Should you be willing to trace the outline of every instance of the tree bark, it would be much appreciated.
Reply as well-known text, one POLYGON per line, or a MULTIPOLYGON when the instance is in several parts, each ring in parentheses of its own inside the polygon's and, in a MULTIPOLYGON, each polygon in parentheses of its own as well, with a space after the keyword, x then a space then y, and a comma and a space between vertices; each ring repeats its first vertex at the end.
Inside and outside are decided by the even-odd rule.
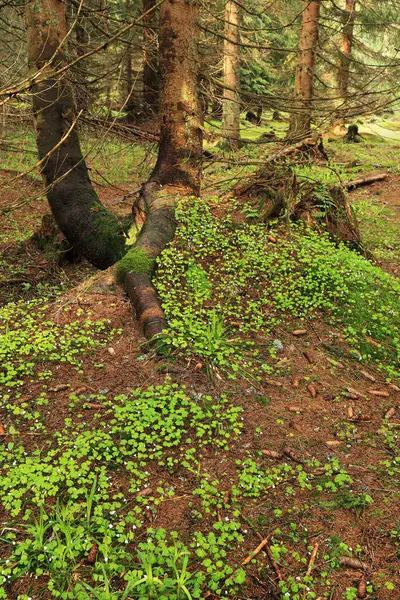
POLYGON ((33 72, 42 68, 48 77, 42 81, 34 84, 32 90, 33 111, 36 129, 36 134, 39 157, 42 161, 41 170, 47 190, 47 197, 52 211, 60 229, 71 244, 94 265, 100 268, 106 268, 122 257, 125 252, 126 233, 120 221, 101 204, 93 188, 78 139, 73 92, 67 75, 57 76, 57 69, 65 64, 65 38, 68 32, 65 3, 54 0, 39 0, 39 4, 34 0, 26 3, 26 13, 29 67, 33 72))
POLYGON ((148 181, 143 187, 137 208, 146 218, 135 245, 120 262, 117 269, 118 278, 124 284, 135 307, 139 321, 146 337, 150 338, 161 332, 167 324, 151 280, 156 258, 174 237, 176 226, 174 214, 177 198, 200 194, 202 154, 202 116, 197 87, 198 75, 197 41, 198 37, 198 2, 183 0, 165 0, 160 9, 160 43, 161 105, 160 116, 161 128, 158 158, 154 169, 148 181))
POLYGON ((240 80, 239 76, 240 58, 240 32, 239 28, 240 20, 240 13, 238 4, 233 0, 227 0, 225 8, 225 20, 223 70, 224 76, 223 115, 223 134, 225 137, 227 145, 233 150, 239 149, 240 145, 240 99, 239 94, 240 80))
POLYGON ((348 96, 348 88, 353 37, 355 17, 356 0, 346 0, 346 7, 343 13, 343 26, 338 69, 338 87, 340 96, 343 102, 345 102, 348 96))
POLYGON ((302 22, 300 35, 298 61, 295 77, 294 95, 295 103, 294 111, 291 117, 287 139, 291 141, 297 141, 310 135, 311 131, 313 84, 316 49, 318 41, 318 31, 320 11, 320 0, 303 0, 304 8, 302 15, 302 22))
POLYGON ((144 26, 144 52, 143 83, 143 96, 144 110, 146 115, 153 113, 157 113, 159 106, 159 91, 160 85, 159 78, 158 55, 157 50, 158 10, 154 8, 156 4, 156 0, 142 0, 143 14, 152 9, 154 10, 143 20, 144 26))

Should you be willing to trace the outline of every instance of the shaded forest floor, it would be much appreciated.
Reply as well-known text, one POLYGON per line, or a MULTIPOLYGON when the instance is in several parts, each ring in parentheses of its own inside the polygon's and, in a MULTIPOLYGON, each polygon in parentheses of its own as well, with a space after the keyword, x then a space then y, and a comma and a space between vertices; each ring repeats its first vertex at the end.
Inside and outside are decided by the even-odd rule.
MULTIPOLYGON (((172 327, 163 340, 164 355, 155 356, 144 346, 130 306, 108 272, 99 277, 87 263, 60 266, 57 252, 41 252, 29 238, 48 209, 43 199, 22 205, 0 219, 0 296, 1 476, 0 556, 3 579, 0 598, 19 599, 65 598, 113 600, 119 598, 264 598, 395 599, 399 598, 400 516, 400 388, 397 345, 399 336, 400 178, 396 171, 400 146, 386 148, 378 140, 351 150, 340 142, 327 143, 342 177, 389 169, 389 179, 350 194, 366 244, 383 271, 345 249, 295 230, 288 236, 281 228, 269 232, 257 225, 235 225, 227 184, 245 175, 241 166, 205 171, 210 193, 205 202, 189 202, 180 209, 180 228, 176 242, 163 255, 156 282, 172 327), (263 548, 251 555, 264 540, 263 548)), ((2 189, 0 207, 40 193, 37 182, 26 177, 2 189)), ((121 197, 132 189, 132 184, 116 179, 97 187, 101 198, 111 209, 124 211, 121 197)), ((301 171, 325 178, 332 176, 311 165, 301 171)))

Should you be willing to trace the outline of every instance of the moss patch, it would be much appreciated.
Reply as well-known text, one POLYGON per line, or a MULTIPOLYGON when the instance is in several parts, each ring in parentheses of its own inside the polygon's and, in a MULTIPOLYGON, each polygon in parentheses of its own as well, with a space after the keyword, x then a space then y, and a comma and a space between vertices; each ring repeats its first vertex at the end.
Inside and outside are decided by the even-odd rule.
POLYGON ((155 259, 148 254, 145 250, 139 247, 132 247, 116 265, 116 278, 119 283, 123 283, 128 273, 143 274, 151 275, 153 273, 155 266, 155 259))

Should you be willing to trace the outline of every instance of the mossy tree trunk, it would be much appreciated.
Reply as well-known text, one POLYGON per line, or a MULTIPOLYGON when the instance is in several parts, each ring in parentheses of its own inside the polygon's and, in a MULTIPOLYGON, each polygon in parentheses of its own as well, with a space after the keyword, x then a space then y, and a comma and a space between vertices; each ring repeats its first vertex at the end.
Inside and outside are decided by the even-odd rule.
POLYGON ((166 324, 165 318, 151 281, 155 260, 169 242, 173 240, 176 228, 175 209, 177 198, 200 194, 202 154, 202 116, 197 87, 198 71, 197 41, 198 37, 198 2, 183 0, 165 0, 160 9, 160 46, 159 55, 161 82, 160 107, 160 119, 161 127, 158 157, 155 167, 148 181, 143 187, 139 201, 139 209, 144 213, 145 221, 135 245, 119 263, 117 272, 135 306, 138 318, 146 337, 150 338, 162 331, 166 324))
POLYGON ((303 0, 303 4, 302 21, 299 44, 298 62, 295 75, 294 98, 295 102, 287 136, 287 140, 296 142, 309 136, 311 131, 313 85, 316 49, 318 41, 318 31, 320 12, 320 0, 303 0))
POLYGON ((77 132, 75 106, 71 85, 66 74, 57 75, 57 70, 65 65, 65 41, 68 31, 66 12, 66 4, 57 0, 34 0, 26 3, 26 13, 29 67, 34 73, 43 68, 43 79, 32 87, 32 100, 39 157, 42 161, 41 170, 45 183, 50 206, 59 228, 71 244, 94 265, 103 269, 111 265, 124 255, 126 238, 123 227, 119 220, 101 204, 92 186, 88 171, 80 146, 77 132))
POLYGON ((134 245, 128 246, 126 232, 117 218, 102 205, 93 189, 79 143, 75 122, 75 109, 71 87, 65 75, 57 75, 57 69, 65 65, 63 44, 67 34, 65 5, 57 0, 40 0, 40 12, 36 0, 27 4, 28 45, 30 66, 35 70, 43 69, 44 79, 33 87, 33 106, 36 124, 37 141, 49 202, 58 225, 70 243, 96 266, 103 269, 118 261, 117 273, 136 309, 139 321, 147 338, 161 332, 166 322, 151 280, 157 256, 174 237, 176 226, 175 215, 176 198, 200 194, 202 154, 202 118, 197 88, 198 72, 197 46, 198 32, 198 2, 183 0, 165 0, 160 10, 161 131, 158 158, 154 169, 147 183, 143 186, 138 203, 134 207, 137 228, 143 225, 134 245))
POLYGON ((227 0, 225 11, 224 52, 223 59, 224 81, 223 108, 223 132, 227 145, 233 150, 239 149, 240 145, 240 99, 239 94, 240 80, 239 76, 240 58, 240 13, 239 4, 234 0, 227 0))

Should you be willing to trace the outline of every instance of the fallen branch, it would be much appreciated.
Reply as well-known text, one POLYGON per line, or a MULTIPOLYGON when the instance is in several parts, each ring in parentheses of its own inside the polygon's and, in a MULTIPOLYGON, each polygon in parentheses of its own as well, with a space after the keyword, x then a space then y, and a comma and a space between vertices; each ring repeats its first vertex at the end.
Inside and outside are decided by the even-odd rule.
POLYGON ((275 571, 277 577, 279 581, 283 581, 283 576, 281 571, 278 565, 272 555, 272 553, 268 545, 266 545, 265 548, 268 558, 271 564, 275 571))
POLYGON ((268 537, 261 541, 261 542, 253 552, 245 559, 243 561, 241 564, 242 566, 246 565, 264 548, 267 544, 269 542, 270 536, 268 536, 268 537))
POLYGON ((308 578, 311 574, 319 548, 319 544, 317 543, 316 543, 312 551, 310 558, 306 575, 307 575, 308 578))
POLYGON ((382 174, 372 175, 367 177, 351 181, 342 182, 341 186, 348 190, 352 190, 364 186, 372 184, 376 182, 386 180, 388 176, 387 172, 382 174))

